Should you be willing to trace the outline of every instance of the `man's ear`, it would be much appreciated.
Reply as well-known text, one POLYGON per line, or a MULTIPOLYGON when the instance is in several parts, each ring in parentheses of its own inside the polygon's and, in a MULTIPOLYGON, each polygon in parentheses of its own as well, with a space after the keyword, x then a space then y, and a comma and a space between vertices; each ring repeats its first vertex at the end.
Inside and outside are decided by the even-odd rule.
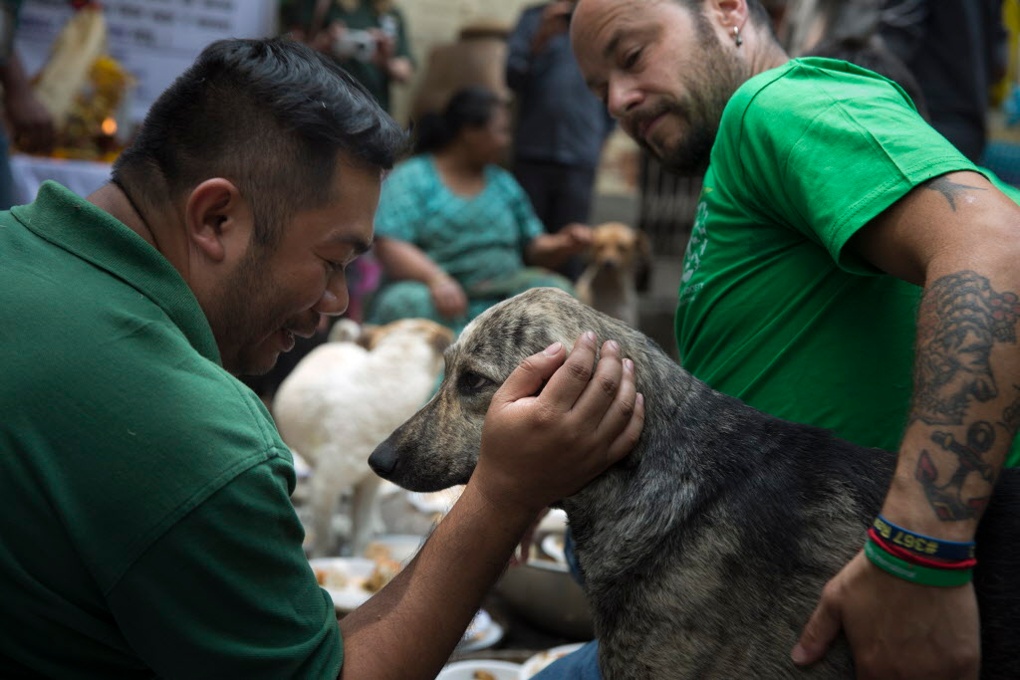
POLYGON ((715 16, 717 22, 725 31, 728 36, 734 27, 742 30, 748 18, 749 11, 746 0, 713 0, 709 5, 710 14, 715 16))
POLYGON ((227 258, 233 248, 240 248, 235 255, 246 250, 253 225, 251 210, 235 185, 225 178, 211 178, 195 186, 189 194, 185 206, 184 218, 189 248, 193 247, 210 260, 220 262, 227 258))

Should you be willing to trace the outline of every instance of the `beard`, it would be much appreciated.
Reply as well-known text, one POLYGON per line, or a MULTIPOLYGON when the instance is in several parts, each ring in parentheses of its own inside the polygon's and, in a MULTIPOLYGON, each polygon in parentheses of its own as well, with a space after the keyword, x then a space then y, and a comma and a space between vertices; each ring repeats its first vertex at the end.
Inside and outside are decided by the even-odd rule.
POLYGON ((272 292, 277 288, 272 280, 270 249, 253 243, 245 257, 225 280, 216 307, 215 322, 211 323, 224 368, 234 375, 261 375, 272 369, 278 359, 279 353, 270 356, 259 343, 286 323, 287 316, 272 292))
POLYGON ((690 94, 681 102, 665 101, 656 108, 648 119, 665 112, 686 129, 673 144, 654 145, 639 139, 639 145, 658 159, 666 169, 676 174, 688 176, 702 175, 708 167, 724 108, 737 89, 747 78, 747 67, 732 51, 725 49, 714 32, 706 26, 701 26, 698 38, 703 57, 701 64, 689 73, 690 94))

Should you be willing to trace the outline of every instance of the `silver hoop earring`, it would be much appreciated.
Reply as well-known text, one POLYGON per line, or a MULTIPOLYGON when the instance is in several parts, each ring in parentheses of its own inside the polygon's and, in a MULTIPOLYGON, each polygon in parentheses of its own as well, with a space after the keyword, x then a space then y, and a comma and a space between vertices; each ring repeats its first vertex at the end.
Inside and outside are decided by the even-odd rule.
POLYGON ((733 28, 733 33, 736 46, 739 47, 743 44, 743 40, 741 36, 739 27, 735 26, 733 28))

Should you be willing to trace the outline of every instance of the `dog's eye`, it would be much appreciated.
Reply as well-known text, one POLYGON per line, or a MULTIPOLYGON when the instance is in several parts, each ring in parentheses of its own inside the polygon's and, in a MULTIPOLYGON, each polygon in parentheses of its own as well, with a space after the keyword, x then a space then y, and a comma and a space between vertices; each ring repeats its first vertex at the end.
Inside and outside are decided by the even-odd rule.
POLYGON ((475 372, 468 371, 460 375, 458 382, 458 390, 462 393, 476 393, 488 386, 492 384, 491 380, 475 372))

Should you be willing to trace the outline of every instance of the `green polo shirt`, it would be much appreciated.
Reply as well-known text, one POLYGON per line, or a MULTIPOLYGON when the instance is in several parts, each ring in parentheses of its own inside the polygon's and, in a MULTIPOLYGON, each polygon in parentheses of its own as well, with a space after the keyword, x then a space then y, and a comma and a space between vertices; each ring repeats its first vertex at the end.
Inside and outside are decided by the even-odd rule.
POLYGON ((0 344, 4 349, 0 406, 0 677, 45 676, 63 678, 336 678, 342 661, 342 645, 332 603, 316 582, 302 550, 303 530, 289 498, 295 482, 292 460, 260 400, 221 367, 212 332, 193 294, 174 268, 152 247, 114 218, 60 186, 47 181, 35 202, 0 214, 0 344))

